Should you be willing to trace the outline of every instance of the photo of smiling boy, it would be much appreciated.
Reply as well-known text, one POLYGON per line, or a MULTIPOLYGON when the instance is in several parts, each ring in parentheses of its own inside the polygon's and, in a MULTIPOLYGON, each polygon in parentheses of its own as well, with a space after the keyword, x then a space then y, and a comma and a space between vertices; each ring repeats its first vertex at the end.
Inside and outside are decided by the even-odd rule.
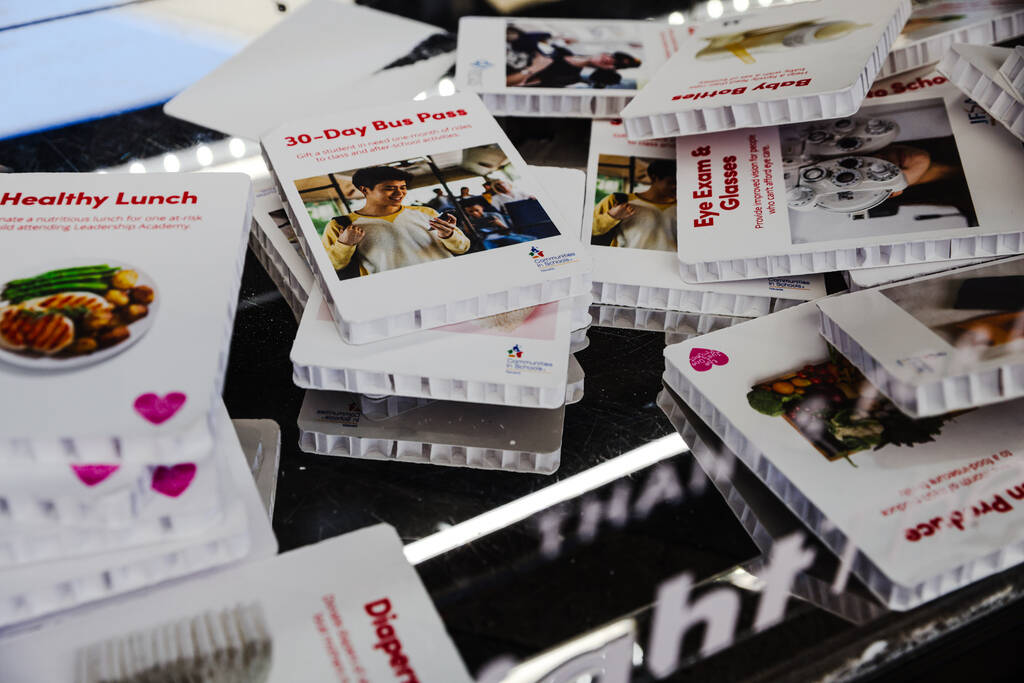
POLYGON ((352 183, 365 197, 365 206, 347 215, 333 218, 323 230, 322 241, 333 267, 339 273, 354 263, 358 265, 359 275, 367 275, 465 254, 471 247, 470 239, 457 227, 456 218, 451 214, 441 215, 431 207, 403 205, 412 175, 400 169, 387 166, 377 166, 357 170, 352 177, 352 183))

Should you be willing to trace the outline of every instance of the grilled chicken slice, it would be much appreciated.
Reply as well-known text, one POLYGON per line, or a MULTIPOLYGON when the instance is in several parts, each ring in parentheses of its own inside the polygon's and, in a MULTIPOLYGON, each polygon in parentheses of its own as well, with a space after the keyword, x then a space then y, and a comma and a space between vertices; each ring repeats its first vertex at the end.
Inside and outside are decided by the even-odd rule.
POLYGON ((52 309, 63 309, 84 308, 91 312, 108 312, 114 309, 113 304, 102 297, 89 293, 72 291, 60 293, 27 301, 22 304, 27 307, 47 310, 52 309))
POLYGON ((26 350, 51 355, 61 351, 73 341, 75 332, 73 322, 67 317, 61 314, 23 306, 10 306, 0 310, 0 346, 13 350, 26 350))

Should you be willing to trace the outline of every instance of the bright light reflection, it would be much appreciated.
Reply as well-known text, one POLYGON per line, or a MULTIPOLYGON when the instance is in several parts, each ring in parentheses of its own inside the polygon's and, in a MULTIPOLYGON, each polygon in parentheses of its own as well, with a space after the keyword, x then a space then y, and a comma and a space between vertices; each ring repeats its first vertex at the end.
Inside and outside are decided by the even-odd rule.
POLYGON ((128 169, 130 173, 145 173, 146 169, 144 165, 140 162, 136 161, 131 163, 128 169))
POLYGON ((404 551, 407 558, 412 564, 417 564, 495 532, 525 519, 541 511, 600 487, 653 464, 669 458, 687 449, 687 445, 677 432, 646 444, 580 473, 470 519, 406 545, 404 551))
POLYGON ((210 165, 213 161, 214 156, 211 148, 206 145, 200 145, 196 150, 196 158, 200 166, 205 167, 210 165))
POLYGON ((416 101, 421 101, 426 99, 427 97, 427 93, 426 91, 422 91, 416 95, 413 99, 416 101))
POLYGON ((232 156, 236 158, 240 158, 244 156, 246 151, 246 143, 241 139, 236 137, 231 139, 229 143, 229 151, 232 156))
POLYGON ((713 19, 721 17, 724 11, 724 6, 720 0, 710 0, 707 4, 706 10, 709 16, 713 19))
POLYGON ((748 10, 750 5, 749 0, 733 0, 733 6, 736 11, 741 12, 748 10))
MULTIPOLYGON (((519 664, 506 673, 502 683, 533 683, 544 680, 551 680, 550 673, 556 668, 584 653, 591 652, 623 637, 630 637, 635 643, 637 628, 635 620, 626 618, 606 625, 567 641, 519 664)), ((594 682, 594 674, 584 673, 572 680, 572 683, 594 682)), ((637 646, 634 646, 633 663, 637 662, 637 646)), ((603 676, 595 671, 600 677, 599 681, 605 680, 603 676)), ((642 649, 640 655, 642 663, 642 649)))
POLYGON ((181 166, 179 158, 174 154, 166 154, 163 159, 163 166, 165 171, 170 172, 177 172, 180 170, 181 166))
POLYGON ((455 94, 455 86, 452 80, 448 78, 443 78, 438 85, 438 93, 442 96, 449 96, 455 94))
POLYGON ((759 5, 763 7, 766 7, 771 5, 773 1, 774 0, 758 0, 759 5))
POLYGON ((680 11, 676 11, 671 13, 668 17, 668 23, 674 25, 679 25, 685 23, 685 17, 680 11))

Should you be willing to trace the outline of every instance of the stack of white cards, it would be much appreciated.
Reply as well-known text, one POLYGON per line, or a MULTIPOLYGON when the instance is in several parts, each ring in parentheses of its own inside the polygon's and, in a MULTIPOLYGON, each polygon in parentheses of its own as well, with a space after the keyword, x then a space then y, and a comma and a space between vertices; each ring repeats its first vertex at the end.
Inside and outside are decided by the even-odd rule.
POLYGON ((1024 3, 1019 0, 959 0, 953 1, 915 0, 913 10, 908 21, 894 43, 882 67, 879 77, 884 78, 938 62, 954 43, 988 45, 1024 36, 1024 3))
POLYGON ((939 63, 937 69, 948 77, 961 90, 968 95, 986 112, 1020 140, 1024 141, 1024 85, 1022 47, 1013 49, 982 45, 953 44, 939 63))
POLYGON ((0 639, 0 665, 5 681, 77 681, 81 683, 127 683, 140 680, 269 682, 352 680, 353 674, 366 681, 412 680, 469 683, 471 679, 417 573, 404 556, 401 541, 393 528, 379 525, 194 580, 187 580, 69 616, 45 629, 26 630, 0 639))
MULTIPOLYGON (((570 352, 585 345, 585 330, 590 322, 590 259, 574 236, 578 221, 567 221, 546 192, 565 185, 538 182, 477 97, 458 96, 327 115, 287 124, 263 136, 264 152, 283 201, 283 216, 268 197, 257 213, 257 249, 287 289, 303 289, 304 277, 281 276, 299 251, 318 286, 309 291, 291 355, 298 386, 323 391, 342 413, 356 394, 412 399, 486 405, 495 425, 502 423, 502 410, 522 407, 552 412, 561 424, 561 407, 579 397, 583 374, 570 352)), ((554 471, 559 448, 543 442, 542 458, 516 457, 499 468, 520 471, 554 471)), ((404 416, 386 415, 345 438, 372 441, 395 427, 387 422, 404 416)), ((425 433, 421 446, 462 447, 458 429, 425 433)), ((323 448, 324 439, 305 439, 302 445, 322 452, 368 458, 372 448, 323 448)), ((493 468, 493 458, 450 459, 446 464, 493 468)), ((518 434, 508 433, 504 451, 525 452, 515 446, 518 434)), ((579 206, 579 186, 568 191, 579 206)), ((407 404, 396 400, 381 406, 407 404)))
POLYGON ((1008 198, 1024 180, 1021 148, 1007 134, 1022 135, 1024 99, 1013 88, 1024 80, 1024 52, 986 45, 1024 34, 1024 2, 917 3, 912 19, 910 1, 873 0, 858 5, 855 17, 846 2, 823 0, 751 9, 727 18, 679 27, 581 20, 463 18, 456 79, 460 87, 480 93, 493 112, 611 118, 629 97, 619 120, 594 120, 588 167, 588 189, 581 238, 593 246, 595 304, 595 317, 622 325, 632 313, 637 328, 709 329, 727 322, 692 324, 678 313, 754 317, 785 306, 784 300, 809 300, 823 294, 814 273, 908 266, 908 271, 870 277, 865 280, 916 276, 957 265, 1024 252, 1024 238, 1008 198), (657 252, 678 250, 678 267, 657 252), (664 176, 675 158, 675 188, 664 176), (947 53, 939 74, 929 67, 947 53), (979 102, 966 100, 950 79, 979 102), (872 83, 881 72, 888 80, 872 83))
POLYGON ((891 608, 907 609, 1024 560, 1019 521, 1014 518, 1024 467, 1013 457, 1021 445, 1015 418, 1021 407, 1010 402, 966 413, 921 420, 910 419, 872 389, 845 359, 831 351, 818 334, 817 307, 808 304, 672 347, 666 350, 666 381, 725 442, 828 546, 841 555, 849 542, 858 549, 852 570, 891 608), (749 339, 771 340, 752 350, 749 339))
POLYGON ((823 276, 815 275, 708 284, 690 284, 683 279, 677 255, 678 216, 676 154, 674 140, 629 141, 621 121, 593 121, 588 162, 586 204, 581 225, 580 241, 590 244, 594 262, 592 315, 598 325, 662 331, 675 335, 693 335, 733 324, 743 319, 760 316, 791 304, 825 295, 823 276))
POLYGON ((28 174, 6 177, 0 203, 0 382, 3 386, 0 458, 5 474, 0 483, 0 627, 246 557, 275 552, 273 537, 220 398, 251 211, 251 182, 242 175, 152 175, 28 174))
POLYGON ((495 115, 598 118, 616 117, 653 75, 676 50, 685 32, 684 28, 638 20, 599 20, 463 17, 460 22, 455 85, 461 90, 479 93, 487 108, 495 115))
POLYGON ((796 123, 851 115, 858 109, 893 42, 910 15, 910 0, 865 0, 854 8, 841 0, 822 0, 751 11, 693 27, 677 50, 621 114, 632 139, 646 139, 759 126, 796 123))
POLYGON ((802 125, 763 128, 676 139, 681 190, 679 247, 684 279, 707 282, 884 266, 904 266, 1024 253, 1024 238, 1013 198, 1024 182, 1024 151, 1006 128, 997 124, 949 82, 896 95, 872 98, 852 117, 802 125), (726 171, 731 160, 739 168, 731 186, 726 171), (700 197, 702 186, 710 184, 711 200, 700 197))

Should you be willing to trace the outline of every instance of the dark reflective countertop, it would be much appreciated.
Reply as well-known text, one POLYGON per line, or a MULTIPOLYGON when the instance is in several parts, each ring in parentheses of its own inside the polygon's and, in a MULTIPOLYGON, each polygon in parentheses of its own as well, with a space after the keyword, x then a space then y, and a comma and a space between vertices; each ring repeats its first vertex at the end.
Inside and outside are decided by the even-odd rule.
MULTIPOLYGON (((680 668, 670 680, 941 679, 1016 680, 1016 646, 1024 637, 1024 570, 1007 571, 908 613, 887 613, 853 582, 841 596, 828 591, 837 563, 823 548, 781 623, 754 635, 750 626, 766 557, 683 447, 659 403, 665 334, 592 326, 589 347, 577 356, 586 374, 584 399, 566 409, 560 469, 547 476, 308 455, 299 450, 296 420, 304 391, 292 385, 289 350, 297 328, 293 314, 251 252, 246 258, 224 399, 233 418, 270 418, 280 423, 283 439, 274 526, 283 552, 382 521, 392 525, 411 547, 411 555, 469 669, 476 674, 502 655, 524 660, 556 647, 569 651, 582 635, 628 620, 636 630, 634 681, 655 680, 643 661, 658 585, 685 572, 692 575, 695 597, 724 586, 736 590, 741 602, 737 643, 710 658, 695 655, 693 637, 685 640, 680 668), (607 512, 618 495, 626 515, 617 518, 607 512)), ((224 136, 168 117, 155 107, 0 142, 0 163, 14 171, 90 171, 190 148, 224 136)), ((590 122, 508 119, 501 123, 529 163, 584 168, 590 122)), ((453 28, 457 8, 472 12, 475 2, 384 3, 371 3, 453 28)), ((630 15, 632 4, 569 3, 541 6, 543 14, 614 16, 630 15)), ((645 16, 677 9, 677 3, 649 3, 645 16)))

